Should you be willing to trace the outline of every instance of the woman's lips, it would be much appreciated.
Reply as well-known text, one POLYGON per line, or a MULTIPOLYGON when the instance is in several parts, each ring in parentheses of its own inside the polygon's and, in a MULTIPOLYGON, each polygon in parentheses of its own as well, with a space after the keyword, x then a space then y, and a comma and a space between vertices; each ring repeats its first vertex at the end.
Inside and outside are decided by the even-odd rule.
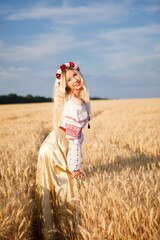
POLYGON ((80 84, 80 82, 78 82, 74 85, 77 86, 81 85, 80 84))

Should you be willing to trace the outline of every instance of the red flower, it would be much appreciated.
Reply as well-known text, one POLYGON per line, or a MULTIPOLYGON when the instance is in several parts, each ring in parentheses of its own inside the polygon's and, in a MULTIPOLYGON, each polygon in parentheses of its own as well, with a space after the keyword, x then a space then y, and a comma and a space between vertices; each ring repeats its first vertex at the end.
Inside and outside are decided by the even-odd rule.
POLYGON ((56 75, 57 80, 58 78, 59 80, 61 76, 58 72, 56 75))
POLYGON ((60 66, 61 71, 62 70, 65 70, 66 69, 66 65, 64 64, 60 66))
POLYGON ((72 62, 69 62, 70 66, 73 67, 76 65, 72 62))
POLYGON ((80 69, 78 66, 77 70, 79 71, 80 69))

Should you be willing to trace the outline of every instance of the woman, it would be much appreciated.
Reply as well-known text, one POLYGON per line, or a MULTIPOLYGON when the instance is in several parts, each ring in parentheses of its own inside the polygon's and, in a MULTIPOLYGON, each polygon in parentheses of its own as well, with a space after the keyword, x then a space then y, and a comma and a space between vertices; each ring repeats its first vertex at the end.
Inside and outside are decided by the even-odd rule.
MULTIPOLYGON (((54 101, 53 124, 53 130, 47 137, 40 147, 37 168, 37 174, 36 181, 37 187, 36 192, 37 198, 41 207, 40 215, 42 226, 41 224, 42 233, 45 239, 55 239, 56 234, 54 233, 57 231, 64 234, 64 229, 67 224, 67 217, 66 210, 75 203, 77 198, 78 184, 77 180, 82 179, 82 174, 80 171, 82 157, 81 146, 84 138, 83 135, 82 130, 91 117, 91 113, 89 95, 82 75, 78 66, 71 61, 60 66, 60 69, 57 70, 54 92, 54 101), (63 222, 65 226, 63 227, 63 222)), ((59 235, 57 239, 61 239, 59 235)))

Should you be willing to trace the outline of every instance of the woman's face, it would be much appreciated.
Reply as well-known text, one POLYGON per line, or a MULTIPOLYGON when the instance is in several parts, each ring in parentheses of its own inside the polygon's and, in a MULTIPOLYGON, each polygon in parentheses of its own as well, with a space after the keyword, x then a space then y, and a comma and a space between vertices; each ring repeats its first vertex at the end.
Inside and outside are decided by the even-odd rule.
POLYGON ((81 77, 73 70, 68 70, 66 73, 66 85, 71 91, 76 90, 81 90, 82 86, 82 84, 81 77))

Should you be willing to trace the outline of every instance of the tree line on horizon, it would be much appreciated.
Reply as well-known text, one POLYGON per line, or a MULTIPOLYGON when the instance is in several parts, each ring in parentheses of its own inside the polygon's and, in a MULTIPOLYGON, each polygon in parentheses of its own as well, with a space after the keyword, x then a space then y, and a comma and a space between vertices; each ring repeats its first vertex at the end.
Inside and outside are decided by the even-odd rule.
MULTIPOLYGON (((7 95, 0 95, 0 104, 6 104, 23 103, 34 103, 47 102, 51 102, 53 101, 52 98, 48 97, 48 98, 40 96, 33 96, 29 94, 24 97, 25 96, 18 96, 17 94, 13 94, 11 93, 7 95)), ((107 100, 108 98, 92 97, 91 96, 91 100, 107 100)))

